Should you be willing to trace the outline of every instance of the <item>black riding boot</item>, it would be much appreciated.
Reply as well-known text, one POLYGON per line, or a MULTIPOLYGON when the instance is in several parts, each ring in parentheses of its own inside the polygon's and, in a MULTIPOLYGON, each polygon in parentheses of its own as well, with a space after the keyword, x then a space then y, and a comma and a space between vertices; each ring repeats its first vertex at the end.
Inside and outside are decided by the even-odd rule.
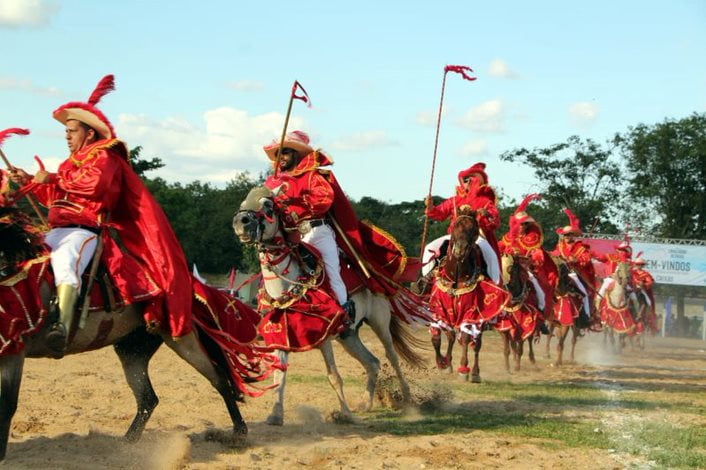
POLYGON ((339 335, 340 339, 344 339, 350 335, 353 331, 353 326, 355 323, 355 313, 356 315, 355 303, 349 298, 342 306, 343 309, 346 315, 344 322, 344 328, 339 335))

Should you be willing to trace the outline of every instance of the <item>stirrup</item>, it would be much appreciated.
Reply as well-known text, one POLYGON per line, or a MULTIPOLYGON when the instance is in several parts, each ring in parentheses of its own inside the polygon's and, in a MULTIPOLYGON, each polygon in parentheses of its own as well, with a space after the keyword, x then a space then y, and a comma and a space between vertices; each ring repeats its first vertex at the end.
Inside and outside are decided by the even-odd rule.
POLYGON ((545 335, 549 335, 549 330, 545 322, 541 322, 543 323, 540 323, 539 328, 540 333, 545 335))
POLYGON ((51 327, 45 338, 46 347, 53 353, 53 357, 58 358, 63 357, 66 350, 67 342, 67 333, 65 325, 61 322, 56 322, 51 327))
POLYGON ((355 304, 352 299, 348 299, 342 306, 342 307, 348 318, 347 323, 351 325, 355 324, 356 310, 355 304))

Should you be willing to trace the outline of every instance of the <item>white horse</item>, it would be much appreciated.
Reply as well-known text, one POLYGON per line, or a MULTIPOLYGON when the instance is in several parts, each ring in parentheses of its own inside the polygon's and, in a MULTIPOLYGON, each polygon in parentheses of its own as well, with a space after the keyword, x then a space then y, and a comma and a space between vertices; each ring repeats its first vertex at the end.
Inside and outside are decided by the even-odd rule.
MULTIPOLYGON (((257 245, 264 282, 264 288, 269 296, 276 299, 297 289, 299 285, 298 279, 305 268, 291 255, 297 246, 288 243, 280 225, 279 217, 274 208, 273 192, 263 187, 255 187, 249 194, 234 217, 233 226, 235 233, 243 243, 257 245)), ((355 322, 350 326, 351 332, 344 338, 336 338, 346 351, 362 364, 367 376, 364 411, 372 408, 380 362, 360 341, 357 331, 363 322, 369 324, 384 346, 387 357, 397 376, 405 402, 410 400, 409 386, 401 370, 398 353, 411 365, 419 367, 424 361, 411 349, 414 339, 401 320, 392 314, 392 307, 389 299, 365 289, 350 296, 356 306, 355 322)), ((330 337, 318 346, 326 364, 328 380, 338 397, 341 414, 349 418, 351 413, 344 396, 341 377, 336 366, 330 337)), ((286 380, 286 370, 276 372, 274 379, 276 385, 276 400, 266 423, 273 425, 282 425, 284 421, 284 395, 286 380)), ((288 361, 288 351, 278 350, 277 354, 282 364, 286 365, 288 361)))

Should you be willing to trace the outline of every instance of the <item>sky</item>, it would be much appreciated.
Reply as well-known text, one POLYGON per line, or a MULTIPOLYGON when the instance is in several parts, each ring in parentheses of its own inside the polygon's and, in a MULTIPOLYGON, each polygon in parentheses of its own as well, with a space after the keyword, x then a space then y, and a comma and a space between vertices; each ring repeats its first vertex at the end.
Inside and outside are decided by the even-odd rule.
POLYGON ((243 171, 257 177, 270 164, 261 147, 280 136, 293 82, 299 80, 310 96, 312 107, 295 100, 288 129, 309 132, 314 147, 325 149, 334 160, 333 169, 343 189, 355 200, 368 196, 390 203, 423 199, 429 188, 444 65, 470 66, 478 80, 469 83, 456 74, 447 75, 432 192, 440 197, 453 195, 457 172, 483 160, 492 185, 515 200, 539 188, 529 167, 500 161, 501 153, 520 148, 540 148, 566 141, 572 134, 602 142, 640 123, 649 125, 706 111, 706 4, 703 0, 566 2, 558 1, 513 2, 358 0, 354 2, 308 1, 180 1, 0 0, 0 43, 2 47, 0 74, 0 128, 29 127, 31 136, 8 139, 2 149, 13 164, 33 173, 37 168, 32 157, 37 153, 51 170, 68 156, 62 126, 51 118, 51 111, 69 101, 86 101, 101 77, 112 72, 116 78, 116 89, 98 104, 129 147, 143 146, 143 158, 161 157, 166 166, 147 175, 173 182, 208 182, 220 187, 243 171))

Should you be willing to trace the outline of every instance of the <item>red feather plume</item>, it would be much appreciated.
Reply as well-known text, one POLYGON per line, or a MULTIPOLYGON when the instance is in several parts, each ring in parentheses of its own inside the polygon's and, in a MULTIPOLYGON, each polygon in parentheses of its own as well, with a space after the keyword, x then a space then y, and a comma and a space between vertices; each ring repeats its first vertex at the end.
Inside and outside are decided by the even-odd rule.
POLYGON ((573 213, 570 209, 566 208, 565 207, 564 212, 568 217, 570 222, 570 225, 574 228, 579 229, 580 227, 579 220, 573 213))
POLYGON ((13 134, 22 135, 27 135, 31 132, 27 129, 15 128, 9 128, 2 131, 0 131, 0 146, 1 146, 5 139, 9 137, 9 136, 13 134))
POLYGON ((89 98, 88 103, 95 106, 100 100, 104 96, 110 92, 115 90, 114 80, 114 76, 110 73, 102 78, 89 98))
POLYGON ((526 209, 530 202, 541 199, 542 197, 541 195, 537 193, 533 193, 526 196, 517 208, 516 207, 515 213, 526 211, 526 209))

